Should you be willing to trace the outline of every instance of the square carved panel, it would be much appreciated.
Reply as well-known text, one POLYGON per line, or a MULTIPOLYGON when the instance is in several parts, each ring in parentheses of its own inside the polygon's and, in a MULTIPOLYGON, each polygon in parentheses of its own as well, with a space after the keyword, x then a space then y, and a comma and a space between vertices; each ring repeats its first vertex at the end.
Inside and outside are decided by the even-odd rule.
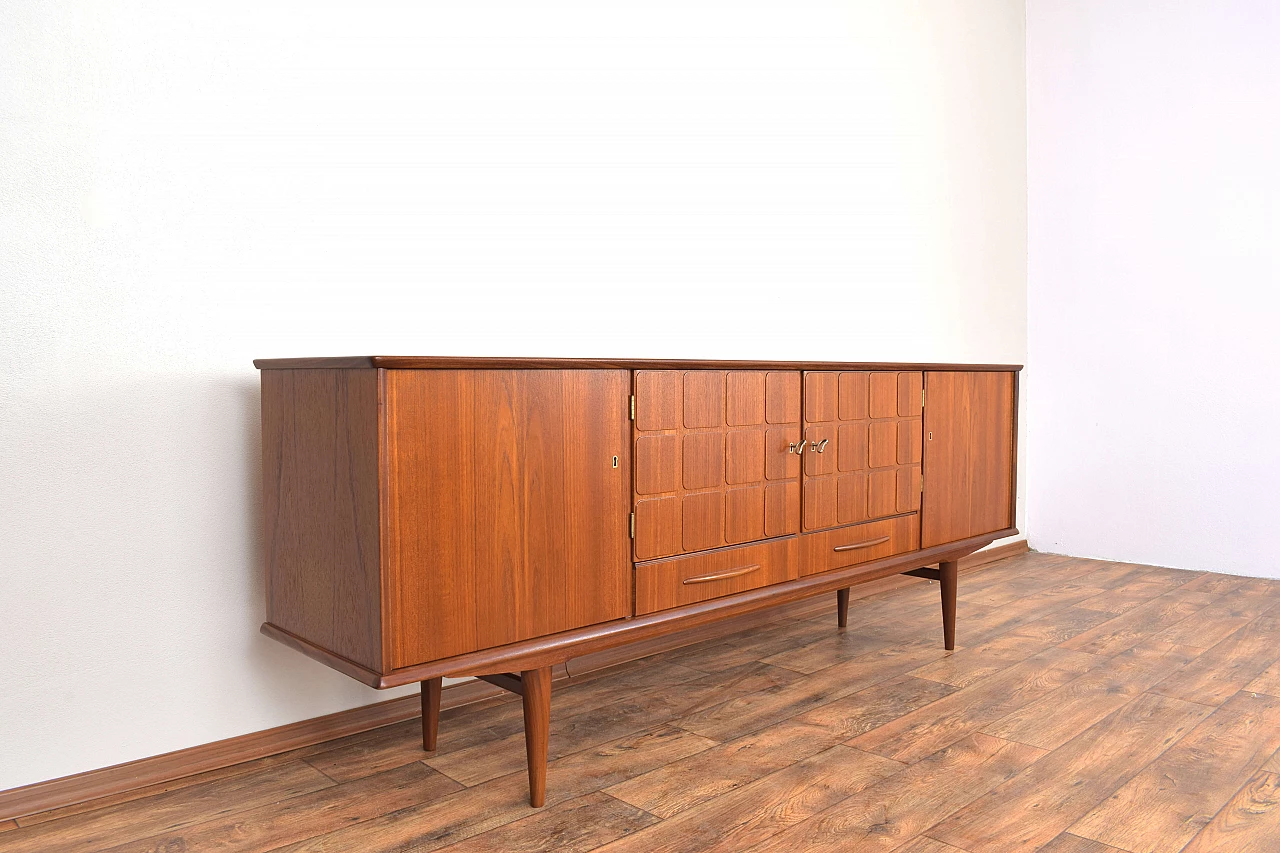
POLYGON ((805 436, 803 506, 804 530, 815 530, 914 511, 920 506, 920 471, 923 431, 923 374, 918 371, 814 371, 804 374, 805 436))
MULTIPOLYGON (((800 530, 801 456, 789 449, 801 441, 801 374, 796 371, 639 370, 634 376, 636 418, 634 424, 635 559, 646 560, 796 533, 800 530)), ((838 391, 832 382, 831 412, 834 418, 838 391)), ((829 459, 835 461, 834 438, 829 459)))

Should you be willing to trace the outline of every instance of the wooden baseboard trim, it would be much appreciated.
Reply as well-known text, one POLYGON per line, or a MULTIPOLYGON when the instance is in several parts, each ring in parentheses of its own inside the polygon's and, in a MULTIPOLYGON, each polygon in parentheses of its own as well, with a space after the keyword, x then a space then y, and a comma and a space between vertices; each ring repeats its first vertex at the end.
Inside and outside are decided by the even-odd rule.
POLYGON ((1027 540, 1019 539, 972 553, 960 560, 959 571, 965 571, 975 569, 996 561, 1030 552, 1027 540))
MULTIPOLYGON (((0 824, 5 821, 214 770, 415 718, 420 715, 420 701, 414 694, 219 741, 0 792, 0 824)), ((786 619, 808 618, 829 610, 834 618, 834 605, 825 594, 811 598, 583 656, 554 668, 556 680, 579 676, 680 647, 786 619)), ((497 687, 479 680, 471 680, 444 687, 441 700, 442 709, 449 709, 506 694, 497 687)), ((1024 539, 974 553, 960 560, 961 573, 1029 551, 1024 539)), ((896 575, 851 587, 851 598, 862 598, 921 581, 916 578, 896 575)))

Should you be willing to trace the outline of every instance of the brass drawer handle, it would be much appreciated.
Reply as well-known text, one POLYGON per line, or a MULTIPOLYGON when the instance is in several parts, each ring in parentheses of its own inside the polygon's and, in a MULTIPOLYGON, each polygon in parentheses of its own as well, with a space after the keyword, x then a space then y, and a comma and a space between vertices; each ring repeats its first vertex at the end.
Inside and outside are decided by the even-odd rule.
POLYGON ((684 585, 709 582, 741 576, 755 571, 760 568, 759 564, 753 564, 751 565, 730 570, 725 572, 689 578, 682 581, 684 585))
POLYGON ((862 542, 833 547, 833 551, 837 552, 841 552, 865 548, 884 543, 890 541, 890 536, 886 535, 879 538, 862 542))

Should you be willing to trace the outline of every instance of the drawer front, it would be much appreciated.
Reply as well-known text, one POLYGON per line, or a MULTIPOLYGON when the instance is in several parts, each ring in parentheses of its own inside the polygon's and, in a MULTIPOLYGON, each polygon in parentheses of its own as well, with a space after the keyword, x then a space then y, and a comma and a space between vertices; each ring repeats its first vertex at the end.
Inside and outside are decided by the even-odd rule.
POLYGON ((798 542, 794 537, 760 544, 639 564, 635 567, 636 590, 636 614, 640 615, 707 600, 798 578, 798 542))
POLYGON ((801 536, 801 575, 808 575, 854 565, 919 549, 919 520, 916 514, 902 516, 801 536))

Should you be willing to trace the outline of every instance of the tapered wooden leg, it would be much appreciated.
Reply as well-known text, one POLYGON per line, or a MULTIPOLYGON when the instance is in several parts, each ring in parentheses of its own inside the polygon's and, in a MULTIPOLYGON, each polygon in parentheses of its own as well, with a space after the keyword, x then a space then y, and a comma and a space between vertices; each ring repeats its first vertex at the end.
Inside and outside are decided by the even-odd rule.
POLYGON ((939 563, 939 577, 943 617, 944 639, 944 646, 946 650, 954 650, 956 618, 958 565, 958 561, 945 561, 939 563))
POLYGON ((847 623, 850 588, 837 589, 838 627, 843 628, 847 627, 847 623))
POLYGON ((543 667, 538 669, 522 671, 521 675, 526 747, 530 788, 530 804, 534 807, 542 807, 545 801, 546 779, 550 715, 551 667, 543 667))
POLYGON ((437 677, 420 682, 420 687, 423 746, 424 750, 430 752, 436 750, 439 721, 442 683, 442 678, 437 677))

